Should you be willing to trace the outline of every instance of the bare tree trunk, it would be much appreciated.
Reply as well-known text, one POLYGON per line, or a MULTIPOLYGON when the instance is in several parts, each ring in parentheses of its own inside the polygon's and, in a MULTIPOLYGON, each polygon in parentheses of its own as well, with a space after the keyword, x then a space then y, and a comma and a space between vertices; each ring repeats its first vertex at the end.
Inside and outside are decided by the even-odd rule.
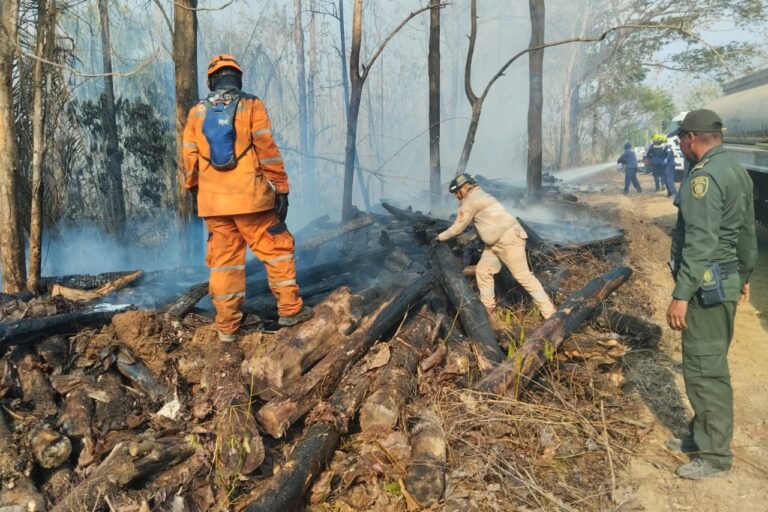
POLYGON ((362 0, 354 0, 351 48, 349 68, 351 87, 347 115, 347 123, 345 153, 345 168, 342 210, 342 221, 350 220, 352 213, 352 191, 356 153, 357 124, 362 93, 363 79, 360 74, 360 55, 362 35, 362 0))
POLYGON ((465 63, 464 82, 465 93, 472 108, 471 118, 464 145, 459 160, 455 174, 458 175, 465 172, 474 142, 482 107, 483 98, 476 95, 472 88, 471 79, 472 75, 471 72, 473 56, 477 37, 477 0, 472 0, 470 10, 471 31, 470 31, 468 51, 465 63))
POLYGON ((119 147, 118 138, 114 89, 112 75, 112 59, 109 20, 109 9, 108 0, 99 0, 98 5, 101 28, 103 66, 104 76, 104 94, 105 108, 103 121, 106 138, 106 180, 107 196, 103 199, 106 203, 105 207, 108 213, 107 228, 110 233, 122 236, 125 230, 125 203, 121 165, 123 157, 119 147))
POLYGON ((562 98, 561 127, 558 160, 558 169, 568 169, 571 165, 571 150, 570 146, 572 135, 571 136, 572 121, 571 121, 574 89, 572 84, 573 80, 574 67, 576 59, 577 48, 574 45, 570 50, 569 57, 564 70, 564 76, 562 98))
POLYGON ((190 261, 196 261, 202 249, 202 229, 194 229, 199 222, 195 217, 196 211, 194 196, 185 189, 185 173, 182 150, 184 125, 189 111, 199 98, 197 71, 197 17, 196 12, 197 0, 178 0, 174 5, 173 46, 173 57, 175 69, 176 113, 176 138, 177 212, 178 231, 183 255, 188 257, 190 261))
POLYGON ((42 213, 42 197, 43 193, 42 164, 46 146, 43 134, 45 122, 45 118, 43 102, 43 91, 48 78, 48 71, 44 77, 42 59, 48 55, 49 20, 46 0, 39 0, 37 13, 36 44, 34 70, 32 127, 33 133, 33 151, 31 171, 31 198, 29 244, 29 271, 27 283, 27 289, 37 294, 41 271, 41 263, 42 213))
POLYGON ((2 271, 3 291, 7 293, 19 293, 25 284, 26 278, 24 237, 20 221, 17 199, 18 156, 14 118, 12 73, 17 40, 17 22, 19 6, 18 0, 3 0, 0 4, 0 253, 2 257, 2 271))
POLYGON ((307 89, 305 63, 304 36, 302 22, 302 0, 294 0, 294 43, 296 48, 297 62, 298 117, 299 145, 300 152, 299 157, 299 166, 302 176, 302 180, 306 179, 307 171, 306 165, 308 158, 303 155, 308 155, 308 136, 307 89))
MULTIPOLYGON (((311 12, 310 16, 309 37, 310 38, 309 73, 307 80, 307 152, 311 155, 315 156, 315 147, 317 135, 315 124, 315 112, 316 108, 315 97, 315 82, 318 72, 317 37, 315 0, 310 0, 310 8, 311 12)), ((307 190, 314 191, 316 188, 316 181, 315 177, 316 169, 315 158, 305 159, 305 167, 306 176, 307 190)), ((307 205, 310 211, 314 211, 317 204, 316 200, 317 196, 315 193, 310 193, 307 198, 307 205)))
MULTIPOLYGON (((441 101, 440 80, 440 8, 432 8, 430 16, 429 53, 428 58, 429 88, 429 120, 430 142, 430 202, 432 211, 435 212, 439 208, 441 196, 440 140, 441 118, 440 105, 441 101)), ((430 4, 437 4, 438 2, 434 0, 430 4)))
POLYGON ((339 12, 338 21, 339 19, 341 64, 342 78, 342 87, 344 96, 343 101, 345 117, 348 116, 349 102, 350 95, 349 90, 349 78, 346 57, 346 42, 344 18, 344 0, 339 0, 338 6, 339 12))
MULTIPOLYGON (((536 200, 540 197, 542 185, 542 121, 543 99, 543 67, 544 49, 534 51, 529 54, 529 99, 528 122, 528 150, 527 173, 527 197, 529 201, 536 200)), ((545 16, 545 7, 544 0, 529 0, 529 4, 531 24, 531 37, 529 47, 544 45, 545 16)))

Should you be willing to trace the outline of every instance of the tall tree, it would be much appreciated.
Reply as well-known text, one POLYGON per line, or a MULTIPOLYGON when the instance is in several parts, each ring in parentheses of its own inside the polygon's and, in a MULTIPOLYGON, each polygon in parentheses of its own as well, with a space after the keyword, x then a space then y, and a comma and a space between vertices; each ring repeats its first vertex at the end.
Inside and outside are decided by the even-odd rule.
MULTIPOLYGON (((429 92, 429 111, 428 118, 429 122, 430 160, 430 188, 431 208, 434 213, 439 207, 442 195, 441 184, 440 151, 440 108, 441 104, 440 83, 441 68, 440 63, 440 18, 441 8, 432 8, 430 15, 429 50, 428 57, 429 92)), ((437 4, 438 0, 432 0, 431 5, 437 4)))
POLYGON ((176 100, 175 104, 176 122, 176 185, 178 234, 183 255, 193 261, 199 259, 197 253, 202 250, 202 230, 196 217, 195 197, 184 188, 185 178, 185 171, 183 159, 183 131, 189 111, 199 98, 197 55, 197 0, 176 0, 174 3, 173 26, 168 26, 172 33, 172 55, 175 71, 175 86, 176 100))
POLYGON ((35 294, 38 290, 38 286, 41 273, 41 246, 43 222, 43 174, 42 165, 47 147, 47 143, 44 134, 48 107, 44 103, 44 91, 50 80, 50 66, 44 64, 43 60, 51 60, 50 51, 54 34, 54 28, 55 6, 49 7, 47 0, 38 0, 35 52, 35 57, 33 67, 33 103, 32 122, 33 140, 31 174, 31 196, 29 246, 29 270, 27 282, 27 288, 35 294))
MULTIPOLYGON (((543 99, 543 68, 544 48, 529 52, 529 93, 528 126, 527 184, 527 198, 532 201, 539 198, 542 186, 542 121, 543 99)), ((544 43, 545 19, 545 7, 544 0, 529 0, 529 6, 531 26, 530 48, 540 48, 544 43)))
POLYGON ((3 0, 0 4, 0 254, 2 258, 2 268, 3 290, 8 293, 20 292, 26 280, 24 236, 20 220, 18 200, 18 177, 19 169, 13 109, 13 69, 16 50, 18 30, 17 22, 19 7, 19 0, 3 0))
POLYGON ((111 233, 120 236, 124 236, 126 219, 125 212, 125 200, 123 187, 122 166, 123 155, 119 145, 113 78, 111 41, 110 37, 109 6, 108 0, 98 0, 101 34, 103 70, 104 74, 103 107, 103 123, 106 140, 105 150, 106 154, 105 207, 107 214, 107 230, 111 233))
MULTIPOLYGON (((317 41, 317 30, 316 9, 315 0, 310 0, 310 8, 309 37, 310 41, 309 46, 309 73, 307 79, 307 151, 309 155, 315 156, 315 146, 317 137, 315 120, 316 108, 315 82, 319 71, 317 41)), ((315 192, 316 185, 315 166, 315 162, 314 158, 306 158, 304 168, 305 166, 307 188, 310 192, 307 202, 309 209, 313 211, 316 205, 316 199, 317 195, 315 192)))
POLYGON ((362 0, 354 0, 352 32, 349 67, 351 88, 347 116, 347 121, 342 212, 342 220, 349 220, 352 214, 352 192, 354 173, 357 154, 356 148, 357 138, 357 126, 362 95, 363 86, 371 68, 381 54, 387 44, 408 22, 419 14, 427 10, 443 7, 446 4, 437 4, 424 7, 410 13, 384 40, 378 47, 368 62, 361 65, 360 56, 362 37, 362 0))
POLYGON ((299 145, 299 157, 302 179, 306 179, 307 175, 306 164, 308 152, 308 122, 307 99, 307 91, 304 40, 304 34, 302 20, 302 0, 294 0, 294 24, 293 28, 294 42, 296 50, 296 56, 298 103, 298 123, 299 145))

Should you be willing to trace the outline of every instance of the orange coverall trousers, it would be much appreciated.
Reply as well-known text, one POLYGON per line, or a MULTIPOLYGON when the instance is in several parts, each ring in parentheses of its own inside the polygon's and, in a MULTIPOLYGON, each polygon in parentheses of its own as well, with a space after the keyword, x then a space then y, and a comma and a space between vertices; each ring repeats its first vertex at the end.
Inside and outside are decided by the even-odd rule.
POLYGON ((243 316, 240 308, 245 298, 246 278, 245 264, 246 260, 246 243, 257 258, 265 264, 269 286, 277 301, 279 316, 292 316, 300 311, 303 304, 296 281, 293 237, 287 230, 275 235, 268 233, 266 229, 276 223, 276 216, 272 210, 261 212, 228 216, 204 217, 209 232, 206 263, 210 270, 209 293, 216 311, 215 328, 223 333, 234 333, 238 328, 243 316))

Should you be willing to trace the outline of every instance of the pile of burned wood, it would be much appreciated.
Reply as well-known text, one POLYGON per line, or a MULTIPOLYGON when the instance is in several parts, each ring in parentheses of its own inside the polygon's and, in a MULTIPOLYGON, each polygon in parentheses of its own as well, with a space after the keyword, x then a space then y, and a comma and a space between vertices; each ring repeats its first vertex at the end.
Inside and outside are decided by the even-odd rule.
POLYGON ((627 336, 657 337, 655 325, 603 307, 608 297, 630 277, 631 269, 610 264, 611 258, 620 261, 621 238, 612 237, 556 247, 530 228, 532 264, 561 306, 550 320, 519 320, 509 312, 532 307, 508 274, 498 276, 499 293, 509 308, 494 330, 464 270, 476 262, 482 248, 470 232, 455 245, 429 243, 448 222, 384 204, 389 214, 363 214, 341 227, 320 218, 297 236, 298 277, 305 300, 314 306, 314 318, 298 326, 275 330, 275 306, 261 270, 250 264, 246 322, 236 343, 221 343, 210 326, 210 313, 196 306, 206 293, 206 283, 190 283, 190 273, 111 274, 80 294, 61 282, 56 296, 34 299, 4 297, 7 311, 22 310, 0 325, 0 345, 6 353, 0 362, 0 507, 4 510, 220 510, 287 511, 326 501, 332 493, 367 492, 355 483, 377 474, 389 485, 388 492, 358 498, 359 508, 401 510, 432 506, 444 498, 447 446, 439 422, 429 410, 414 410, 407 405, 434 394, 440 386, 517 396, 558 353, 573 363, 591 359, 608 364, 623 353, 627 336), (117 304, 147 294, 169 279, 193 284, 160 309, 92 306, 108 293, 117 304), (600 336, 569 338, 570 334, 599 311, 608 329, 600 336), (599 254, 603 272, 567 267, 574 254, 599 254), (565 295, 563 283, 570 279, 582 286, 565 295), (355 440, 341 450, 345 438, 355 440))

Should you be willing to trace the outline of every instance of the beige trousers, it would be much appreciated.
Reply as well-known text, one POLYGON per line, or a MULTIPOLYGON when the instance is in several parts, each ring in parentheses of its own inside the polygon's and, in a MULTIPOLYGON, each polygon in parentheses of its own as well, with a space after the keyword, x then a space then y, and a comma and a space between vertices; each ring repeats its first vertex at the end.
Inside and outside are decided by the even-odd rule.
POLYGON ((515 280, 530 294, 545 319, 550 316, 556 311, 554 305, 544 290, 542 285, 529 268, 525 250, 526 240, 517 235, 514 229, 509 229, 495 245, 486 247, 476 267, 476 278, 480 294, 481 302, 487 307, 491 308, 495 307, 494 275, 500 271, 502 263, 507 267, 515 280))

